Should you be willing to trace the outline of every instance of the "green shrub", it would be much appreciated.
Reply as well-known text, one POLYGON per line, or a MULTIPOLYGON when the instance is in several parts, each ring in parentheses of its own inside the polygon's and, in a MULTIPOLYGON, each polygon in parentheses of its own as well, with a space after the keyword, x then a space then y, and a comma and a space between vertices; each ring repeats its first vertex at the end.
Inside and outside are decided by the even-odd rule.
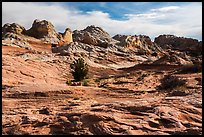
POLYGON ((78 59, 72 62, 74 63, 70 64, 71 70, 71 72, 75 80, 76 81, 80 81, 84 79, 85 79, 86 75, 87 77, 88 71, 88 67, 87 65, 82 58, 80 58, 78 59))
POLYGON ((180 78, 173 76, 169 75, 165 75, 167 76, 163 76, 165 77, 159 81, 162 83, 158 86, 158 89, 164 90, 163 89, 165 90, 166 89, 173 89, 180 86, 186 86, 186 80, 178 79, 180 78))
POLYGON ((83 79, 82 85, 84 86, 88 86, 89 84, 88 83, 89 81, 85 79, 84 81, 83 79))
POLYGON ((67 85, 71 85, 72 83, 72 81, 71 80, 67 80, 66 83, 67 85))

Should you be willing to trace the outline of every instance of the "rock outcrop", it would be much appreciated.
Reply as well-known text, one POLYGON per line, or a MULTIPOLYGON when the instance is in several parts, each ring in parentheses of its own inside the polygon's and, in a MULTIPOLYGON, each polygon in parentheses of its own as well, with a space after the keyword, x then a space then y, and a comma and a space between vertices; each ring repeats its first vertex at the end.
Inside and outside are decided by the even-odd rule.
POLYGON ((89 26, 83 30, 79 30, 81 31, 75 30, 73 33, 73 40, 76 42, 80 42, 92 45, 103 47, 107 47, 113 43, 118 42, 113 39, 112 39, 110 35, 101 28, 99 27, 95 27, 94 25, 90 25, 92 26, 89 26))
POLYGON ((6 34, 7 33, 21 34, 25 34, 26 30, 24 27, 16 23, 13 23, 11 24, 8 23, 6 24, 2 27, 2 39, 6 34))
POLYGON ((10 39, 14 37, 20 37, 17 35, 22 35, 34 37, 34 38, 39 39, 45 42, 46 43, 57 45, 70 44, 68 43, 73 42, 72 33, 71 29, 69 28, 66 29, 64 33, 57 33, 52 23, 48 21, 44 20, 41 21, 37 19, 33 22, 31 29, 27 30, 22 26, 19 25, 15 23, 9 24, 10 23, 5 24, 2 28, 2 39, 10 38, 10 39))
POLYGON ((89 53, 93 53, 96 48, 97 47, 94 47, 90 45, 84 43, 78 42, 71 42, 70 44, 66 44, 62 46, 58 47, 53 47, 52 50, 53 53, 59 53, 61 55, 65 56, 69 55, 78 54, 76 53, 83 54, 81 53, 88 55, 89 53))
POLYGON ((153 42, 151 40, 148 36, 142 35, 137 35, 139 36, 135 35, 134 36, 128 35, 116 35, 112 38, 118 41, 120 42, 116 44, 119 46, 121 46, 126 48, 127 49, 132 49, 138 53, 136 54, 143 55, 148 55, 156 53, 162 52, 162 49, 157 45, 153 42))
POLYGON ((30 44, 28 44, 26 39, 22 36, 26 33, 26 29, 22 26, 18 24, 14 23, 10 24, 9 23, 5 24, 2 28, 2 45, 11 46, 17 47, 21 47, 23 48, 28 46, 30 44))
POLYGON ((161 46, 164 49, 170 49, 174 50, 185 51, 185 52, 190 54, 194 56, 201 55, 202 51, 202 42, 195 39, 189 38, 179 37, 172 35, 161 35, 157 37, 156 37, 154 42, 161 46))
POLYGON ((58 36, 60 40, 60 41, 59 45, 68 44, 72 42, 73 42, 72 33, 71 29, 69 28, 67 28, 64 33, 59 33, 59 36, 58 36))
POLYGON ((2 45, 7 46, 19 47, 23 48, 27 48, 29 47, 29 43, 27 41, 23 36, 13 33, 6 33, 2 38, 2 45))
POLYGON ((152 63, 153 64, 159 64, 163 65, 161 64, 166 65, 182 65, 193 64, 191 60, 187 59, 185 59, 179 56, 180 55, 174 55, 176 54, 170 55, 167 54, 165 55, 152 63))
POLYGON ((31 28, 28 30, 27 30, 26 34, 30 36, 34 37, 38 39, 41 39, 48 42, 48 43, 52 43, 55 44, 59 43, 58 33, 56 32, 54 27, 52 23, 48 21, 44 20, 41 21, 36 19, 35 21, 34 19, 34 21, 31 28))

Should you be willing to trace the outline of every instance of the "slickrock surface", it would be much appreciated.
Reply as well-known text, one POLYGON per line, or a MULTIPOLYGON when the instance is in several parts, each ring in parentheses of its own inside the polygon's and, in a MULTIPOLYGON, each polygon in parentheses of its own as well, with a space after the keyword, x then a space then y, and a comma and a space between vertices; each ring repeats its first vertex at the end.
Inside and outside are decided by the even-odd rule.
POLYGON ((2 134, 7 135, 54 135, 58 134, 69 135, 202 135, 202 72, 194 72, 182 73, 178 71, 187 64, 193 65, 202 63, 202 55, 183 53, 172 48, 168 50, 164 49, 157 43, 152 42, 148 37, 136 36, 122 36, 114 39, 110 37, 108 33, 98 27, 90 26, 83 30, 73 32, 73 42, 70 38, 72 33, 70 29, 66 29, 64 35, 56 32, 58 36, 61 35, 64 41, 54 44, 44 39, 33 37, 23 33, 24 29, 14 24, 14 26, 7 24, 7 28, 10 26, 22 29, 9 29, 4 31, 5 35, 2 38, 2 134), (88 86, 67 86, 66 80, 72 80, 73 78, 70 72, 70 63, 79 57, 83 57, 89 68, 88 81, 88 86), (157 88, 161 84, 160 80, 167 74, 186 80, 187 87, 172 89, 161 90, 157 88), (138 49, 143 49, 146 53, 150 50, 150 54, 138 54, 138 49), (108 46, 101 46, 101 41, 108 44, 108 46), (129 46, 123 46, 119 44, 123 43, 127 44, 129 40, 129 46), (137 41, 139 44, 133 44, 137 41))

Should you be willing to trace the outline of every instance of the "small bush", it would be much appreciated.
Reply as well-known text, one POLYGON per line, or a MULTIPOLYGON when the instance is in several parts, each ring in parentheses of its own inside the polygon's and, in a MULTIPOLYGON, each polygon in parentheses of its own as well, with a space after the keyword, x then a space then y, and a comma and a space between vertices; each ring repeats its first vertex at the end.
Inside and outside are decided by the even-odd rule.
POLYGON ((71 64, 70 63, 71 71, 71 72, 75 80, 76 81, 80 81, 84 79, 85 79, 86 75, 87 77, 88 71, 88 67, 87 65, 82 58, 80 58, 76 60, 71 64))
POLYGON ((100 82, 102 80, 98 78, 99 79, 95 79, 95 82, 100 82))
POLYGON ((82 85, 84 86, 88 86, 89 85, 88 82, 90 81, 86 80, 83 80, 82 85))
POLYGON ((72 99, 74 100, 80 100, 80 98, 76 97, 74 98, 72 99))
POLYGON ((160 90, 167 89, 173 89, 180 86, 186 86, 186 80, 182 80, 177 77, 169 75, 165 75, 163 79, 162 78, 160 82, 162 83, 158 86, 158 89, 162 89, 160 90))
POLYGON ((197 73, 202 72, 202 66, 200 65, 186 65, 182 66, 182 67, 178 69, 176 73, 180 73, 184 74, 191 73, 197 73))
POLYGON ((67 80, 66 83, 67 85, 71 85, 72 83, 72 81, 71 80, 67 80))
POLYGON ((189 94, 190 94, 190 93, 186 86, 179 86, 175 88, 175 90, 174 88, 170 94, 172 96, 185 96, 189 94))

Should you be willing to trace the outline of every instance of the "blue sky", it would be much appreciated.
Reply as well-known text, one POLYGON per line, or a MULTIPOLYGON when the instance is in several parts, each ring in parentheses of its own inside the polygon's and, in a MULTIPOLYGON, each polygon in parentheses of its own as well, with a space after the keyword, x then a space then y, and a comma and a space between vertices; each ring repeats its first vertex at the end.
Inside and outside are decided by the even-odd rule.
POLYGON ((109 13, 111 18, 114 19, 121 20, 125 20, 124 15, 129 13, 134 14, 142 13, 147 11, 153 7, 154 8, 158 8, 164 6, 176 6, 184 4, 185 3, 177 2, 71 2, 73 3, 67 2, 69 3, 65 3, 65 5, 75 8, 79 9, 79 10, 84 12, 91 11, 101 11, 107 13, 109 13))
POLYGON ((57 31, 63 32, 68 26, 72 30, 80 30, 85 28, 90 25, 100 26, 112 36, 119 34, 134 35, 138 35, 142 34, 150 36, 152 40, 156 37, 161 34, 171 34, 179 36, 190 37, 202 40, 202 2, 15 2, 2 2, 2 24, 15 22, 23 26, 27 29, 30 28, 34 19, 45 19, 52 22, 57 31))

